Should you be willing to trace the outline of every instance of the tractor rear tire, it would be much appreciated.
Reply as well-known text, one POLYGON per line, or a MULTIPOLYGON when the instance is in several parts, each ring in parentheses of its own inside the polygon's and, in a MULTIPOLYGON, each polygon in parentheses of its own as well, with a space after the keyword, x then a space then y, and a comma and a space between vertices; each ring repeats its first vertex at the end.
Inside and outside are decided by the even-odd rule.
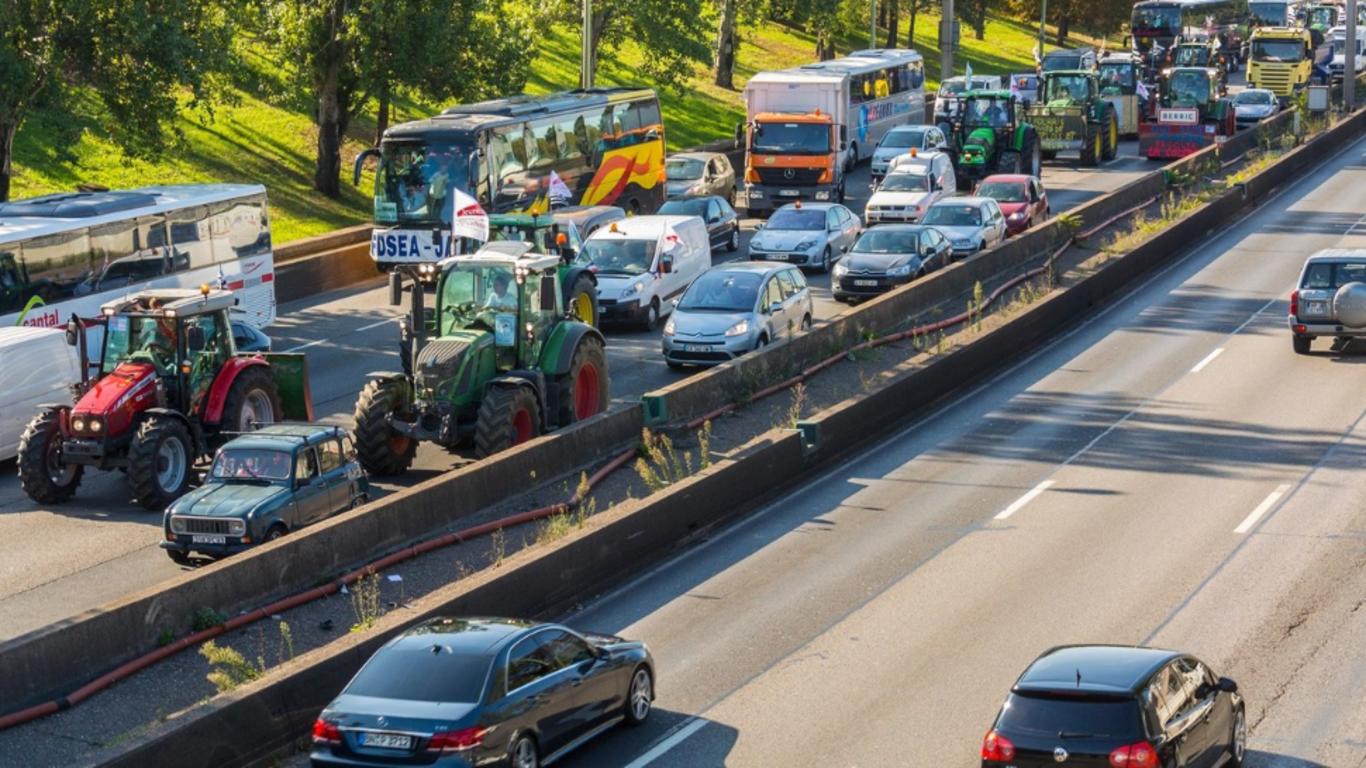
POLYGON ((78 464, 64 464, 61 460, 61 443, 63 436, 60 427, 62 408, 51 408, 41 412, 32 419, 21 436, 18 452, 18 473, 21 487, 30 498, 42 504, 57 504, 71 499, 80 483, 84 467, 78 464))
POLYGON ((488 390, 479 408, 476 425, 475 444, 478 457, 484 458, 532 439, 539 434, 539 407, 535 393, 528 386, 495 386, 488 390))
POLYGON ((575 319, 595 327, 599 326, 600 311, 598 302, 597 287, 589 276, 581 273, 566 293, 565 302, 565 307, 568 314, 575 319))
POLYGON ((192 466, 197 453, 190 431, 180 418, 154 413, 140 423, 129 447, 127 480, 130 488, 138 503, 150 511, 162 511, 173 501, 189 491, 193 477, 192 466))
POLYGON ((231 432, 248 432, 256 425, 267 425, 282 420, 283 410, 277 385, 271 375, 264 367, 255 365, 242 370, 232 384, 226 397, 220 425, 223 430, 231 432))
POLYGON ((998 154, 996 165, 996 172, 1004 174, 1018 174, 1023 173, 1022 166, 1022 156, 1020 152, 1012 151, 1003 151, 998 154))
POLYGON ((1056 159, 1057 153, 1056 151, 1041 150, 1041 159, 1051 161, 1056 159))
POLYGON ((1089 126, 1088 130, 1083 138, 1083 146, 1080 152, 1080 162, 1082 166, 1093 167, 1098 166, 1105 149, 1101 126, 1089 126))
POLYGON ((1106 162, 1113 160, 1118 156, 1119 148, 1119 133, 1117 116, 1114 108, 1111 104, 1106 110, 1103 126, 1103 134, 1106 145, 1101 159, 1106 162))
POLYGON ((403 473, 412 465, 418 444, 415 439, 396 433, 387 422, 389 414, 401 414, 406 405, 398 382, 386 379, 376 379, 369 382, 362 391, 357 401, 354 413, 354 434, 358 459, 368 473, 378 476, 391 476, 403 473))
POLYGON ((1038 179, 1042 179, 1042 154, 1040 148, 1040 143, 1036 132, 1028 131, 1024 139, 1024 151, 1023 155, 1025 166, 1024 172, 1038 179))
POLYGON ((610 401, 610 381, 605 350, 601 341, 595 337, 586 335, 579 341, 572 358, 568 373, 556 379, 558 412, 555 424, 563 427, 606 411, 610 401))

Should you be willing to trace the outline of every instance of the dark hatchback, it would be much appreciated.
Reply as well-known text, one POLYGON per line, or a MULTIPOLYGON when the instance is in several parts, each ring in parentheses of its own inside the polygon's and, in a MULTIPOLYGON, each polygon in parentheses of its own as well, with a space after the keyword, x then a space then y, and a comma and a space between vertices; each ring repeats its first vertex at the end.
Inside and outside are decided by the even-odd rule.
POLYGON ((532 768, 552 762, 620 721, 637 726, 648 717, 654 696, 654 663, 645 645, 616 637, 579 633, 559 625, 491 618, 438 618, 416 626, 383 645, 321 714, 313 726, 313 766, 436 766, 446 768, 497 765, 532 768))
POLYGON ((658 215, 673 215, 696 216, 702 219, 707 228, 711 248, 725 247, 728 252, 736 252, 739 247, 739 221, 737 212, 724 197, 712 195, 682 198, 666 201, 658 211, 658 215))
POLYGON ((1073 646, 1050 649, 1029 666, 1013 687, 981 747, 981 765, 1026 768, 1061 765, 1082 768, 1210 768, 1217 766, 1242 766, 1245 753, 1246 731, 1244 704, 1232 679, 1215 677, 1208 666, 1191 656, 1174 651, 1126 646, 1073 646))
POLYGON ((832 292, 836 301, 847 302, 879 295, 949 264, 952 260, 952 245, 939 231, 931 227, 914 224, 882 224, 864 232, 846 256, 833 269, 832 292))

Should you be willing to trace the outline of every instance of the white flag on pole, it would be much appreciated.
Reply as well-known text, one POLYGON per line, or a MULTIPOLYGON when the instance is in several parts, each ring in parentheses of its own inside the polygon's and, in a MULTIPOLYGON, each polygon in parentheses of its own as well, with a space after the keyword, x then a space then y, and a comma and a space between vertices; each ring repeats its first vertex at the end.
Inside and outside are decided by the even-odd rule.
POLYGON ((572 200, 573 195, 571 191, 559 175, 553 169, 550 174, 548 196, 552 204, 561 205, 568 205, 572 200))
POLYGON ((454 213, 452 225, 452 236, 456 238, 464 237, 485 242, 489 240, 489 220, 486 213, 475 199, 458 189, 454 189, 454 213))
POLYGON ((972 75, 972 69, 971 64, 969 61, 965 67, 965 90, 973 90, 972 75))

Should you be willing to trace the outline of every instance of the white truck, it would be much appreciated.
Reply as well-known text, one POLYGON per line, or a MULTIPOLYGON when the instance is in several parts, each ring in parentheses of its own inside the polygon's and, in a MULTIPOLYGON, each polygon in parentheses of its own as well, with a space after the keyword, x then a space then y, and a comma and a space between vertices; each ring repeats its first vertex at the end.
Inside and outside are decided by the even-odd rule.
MULTIPOLYGON (((1330 30, 1329 38, 1332 46, 1332 57, 1329 67, 1332 80, 1336 82, 1343 79, 1346 66, 1346 26, 1337 26, 1330 30)), ((1356 47, 1356 54, 1354 58, 1354 73, 1359 74, 1366 69, 1366 39, 1366 30, 1358 27, 1355 41, 1356 47)))

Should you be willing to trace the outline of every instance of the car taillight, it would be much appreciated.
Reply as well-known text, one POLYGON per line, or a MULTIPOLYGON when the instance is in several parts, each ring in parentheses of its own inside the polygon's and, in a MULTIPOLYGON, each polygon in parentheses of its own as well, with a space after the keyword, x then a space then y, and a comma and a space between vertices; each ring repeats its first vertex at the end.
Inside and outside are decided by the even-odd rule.
POLYGON ((1013 759, 1015 754, 1015 747, 1013 743, 993 729, 984 736, 981 752, 981 759, 1005 762, 1013 759))
POLYGON ((1289 314, 1292 316, 1297 316, 1299 308, 1298 304, 1299 300, 1299 294, 1298 290, 1293 290, 1290 295, 1290 305, 1289 314))
POLYGON ((319 718, 315 722, 313 726, 313 733, 312 738, 314 743, 340 744, 341 740, 341 735, 337 725, 319 718))
POLYGON ((482 727, 477 726, 444 733, 435 733, 427 744, 427 751, 446 752, 455 752, 473 749, 482 745, 484 737, 487 731, 482 727))
POLYGON ((1109 756, 1109 764, 1115 768, 1158 768, 1159 764, 1156 750, 1146 741, 1120 747, 1112 751, 1109 756))

